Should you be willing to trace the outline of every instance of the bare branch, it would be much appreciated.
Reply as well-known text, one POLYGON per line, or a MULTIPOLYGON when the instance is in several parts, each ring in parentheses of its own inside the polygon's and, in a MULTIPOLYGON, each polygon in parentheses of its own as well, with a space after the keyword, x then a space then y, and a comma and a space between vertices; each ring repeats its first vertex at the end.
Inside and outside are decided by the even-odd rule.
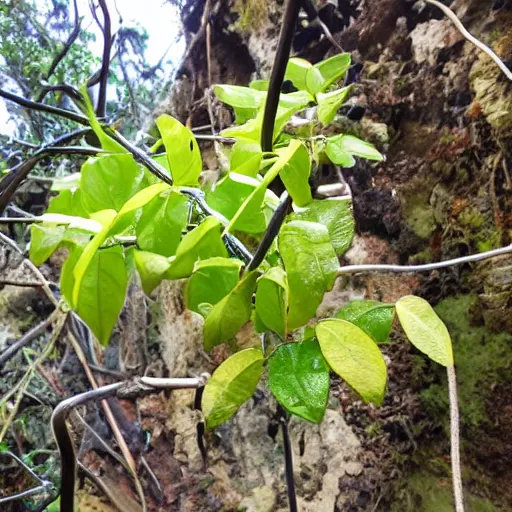
POLYGON ((501 248, 480 253, 444 261, 420 265, 399 265, 377 264, 370 264, 352 265, 340 267, 337 272, 338 275, 354 273, 375 272, 407 273, 416 272, 431 271, 437 269, 470 262, 483 260, 510 253, 512 253, 512 244, 501 248))
MULTIPOLYGON (((81 24, 81 19, 79 18, 77 0, 73 0, 74 8, 74 17, 75 21, 73 29, 60 52, 56 55, 50 66, 43 79, 46 82, 52 75, 59 64, 65 57, 76 40, 80 32, 81 24)), ((41 102, 45 96, 48 91, 44 86, 42 91, 41 91, 35 101, 41 102)))
POLYGON ((472 35, 464 26, 455 13, 448 7, 436 0, 425 0, 426 3, 433 5, 442 10, 444 14, 448 17, 463 36, 470 42, 486 54, 493 60, 508 79, 512 81, 512 71, 508 68, 494 51, 472 35))
POLYGON ((110 64, 110 55, 112 44, 111 21, 109 12, 105 0, 99 0, 99 4, 103 14, 104 22, 102 27, 104 40, 104 45, 103 49, 102 62, 99 82, 100 86, 96 111, 97 117, 105 117, 106 111, 106 100, 108 79, 110 64))

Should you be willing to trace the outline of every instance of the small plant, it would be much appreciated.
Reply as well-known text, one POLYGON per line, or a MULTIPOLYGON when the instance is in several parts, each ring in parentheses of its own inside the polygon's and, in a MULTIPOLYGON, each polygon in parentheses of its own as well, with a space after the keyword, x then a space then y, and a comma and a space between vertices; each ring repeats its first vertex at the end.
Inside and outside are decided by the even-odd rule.
POLYGON ((386 391, 386 364, 377 344, 387 342, 395 312, 412 344, 435 361, 453 370, 453 358, 448 332, 427 302, 417 297, 403 297, 396 305, 354 300, 333 317, 309 325, 326 291, 330 290, 340 270, 338 260, 350 246, 354 231, 350 199, 317 200, 312 197, 310 181, 313 166, 326 161, 345 168, 355 165, 355 157, 382 162, 383 156, 371 145, 347 133, 325 137, 321 128, 332 122, 352 87, 335 87, 350 66, 350 54, 340 54, 314 65, 300 59, 290 59, 285 76, 298 90, 280 95, 273 133, 273 151, 264 153, 259 143, 269 82, 257 80, 248 87, 218 85, 213 88, 217 98, 233 108, 238 124, 220 133, 236 141, 230 152, 230 170, 205 194, 199 186, 202 163, 199 147, 191 131, 169 115, 163 115, 156 121, 165 153, 152 156, 152 163, 164 179, 160 182, 137 162, 132 154, 99 124, 87 99, 89 121, 103 147, 83 164, 81 173, 54 182, 53 189, 59 192, 51 201, 48 210, 32 225, 31 260, 39 266, 60 246, 70 251, 61 273, 61 291, 70 308, 80 316, 102 344, 106 345, 122 308, 131 272, 138 272, 145 292, 150 294, 163 279, 187 279, 185 294, 187 308, 204 316, 204 347, 208 351, 223 343, 232 343, 239 329, 250 320, 264 341, 262 348, 250 348, 236 352, 221 364, 207 383, 201 401, 208 430, 226 422, 254 392, 265 371, 268 389, 288 412, 315 423, 321 422, 328 402, 331 369, 366 401, 381 405, 386 391), (260 243, 270 229, 281 201, 268 187, 279 176, 294 204, 266 253, 256 263, 235 236, 242 234, 260 243), (293 116, 313 106, 316 115, 307 122, 303 116, 297 136, 283 131, 293 116))

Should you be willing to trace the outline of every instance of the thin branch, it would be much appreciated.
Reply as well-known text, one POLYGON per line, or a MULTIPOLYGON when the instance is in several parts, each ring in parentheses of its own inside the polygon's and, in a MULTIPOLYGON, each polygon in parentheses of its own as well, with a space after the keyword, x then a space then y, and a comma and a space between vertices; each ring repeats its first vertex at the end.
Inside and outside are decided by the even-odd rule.
POLYGON ((274 212, 270 220, 265 233, 250 263, 247 268, 248 272, 256 270, 263 261, 269 249, 280 230, 286 216, 292 203, 291 198, 287 192, 282 195, 284 196, 280 203, 274 212))
POLYGON ((79 105, 83 103, 83 98, 80 92, 74 87, 70 85, 66 84, 60 84, 54 85, 45 83, 42 87, 42 90, 38 98, 39 101, 42 101, 48 93, 53 92, 61 92, 65 94, 71 98, 75 102, 79 104, 79 105))
POLYGON ((315 5, 312 0, 302 0, 302 6, 306 12, 308 16, 309 21, 313 23, 317 23, 322 29, 326 38, 328 39, 335 48, 341 52, 343 52, 343 49, 339 43, 335 40, 330 30, 324 22, 323 22, 318 15, 318 11, 315 5))
POLYGON ((81 124, 86 125, 90 124, 88 118, 80 114, 74 112, 31 100, 29 100, 20 96, 9 92, 3 89, 0 89, 0 97, 13 102, 25 108, 56 115, 81 124))
MULTIPOLYGON (((56 55, 44 77, 43 81, 47 81, 53 74, 55 70, 59 64, 65 57, 76 40, 80 32, 81 24, 81 19, 79 18, 77 0, 73 0, 74 10, 74 18, 75 20, 73 29, 60 52, 56 55)), ((41 102, 48 91, 44 87, 36 99, 36 101, 41 102)))
POLYGON ((375 272, 388 272, 397 273, 416 272, 431 271, 437 269, 470 262, 483 260, 506 254, 512 253, 512 244, 501 248, 476 254, 443 261, 420 265, 399 265, 377 264, 372 264, 352 265, 340 267, 337 272, 338 275, 350 273, 375 272))
POLYGON ((448 385, 450 408, 450 423, 451 445, 451 460, 453 484, 454 497, 456 512, 464 512, 463 492, 460 455, 460 432, 459 417, 458 400, 456 382, 456 375, 454 365, 447 366, 448 385))
POLYGON ((275 121, 282 83, 284 78, 297 21, 300 8, 300 0, 287 0, 286 2, 284 15, 282 21, 278 44, 272 70, 266 101, 261 134, 261 143, 262 151, 272 151, 273 147, 273 136, 275 121))
POLYGON ((463 36, 470 42, 486 54, 493 60, 508 79, 512 81, 512 71, 508 68, 494 51, 475 37, 467 30, 454 12, 448 7, 436 0, 425 0, 426 3, 433 5, 442 10, 444 14, 448 17, 463 36))
POLYGON ((62 316, 57 321, 51 337, 45 349, 31 365, 23 377, 10 392, 6 394, 0 403, 5 403, 15 392, 16 394, 13 406, 8 417, 4 423, 0 432, 0 442, 2 441, 13 420, 16 415, 25 391, 31 380, 33 374, 36 369, 50 354, 55 344, 59 337, 65 322, 68 313, 62 313, 62 316))
POLYGON ((76 457, 73 442, 66 425, 66 419, 70 411, 74 408, 92 401, 103 400, 116 395, 121 398, 147 393, 158 392, 164 389, 172 389, 197 388, 205 385, 208 375, 204 374, 199 377, 191 379, 154 379, 146 376, 137 381, 119 382, 102 387, 69 398, 59 403, 53 412, 51 420, 54 435, 61 457, 62 478, 61 483, 61 512, 68 512, 74 510, 74 495, 76 472, 76 457))
POLYGON ((15 342, 0 354, 0 368, 22 348, 45 332, 46 330, 52 323, 58 310, 55 310, 49 317, 28 331, 15 342))
POLYGON ((98 117, 105 117, 106 111, 106 100, 108 79, 110 64, 110 55, 112 44, 111 21, 109 12, 105 0, 99 0, 99 5, 103 14, 104 22, 102 27, 104 42, 99 84, 100 84, 96 113, 98 117))
POLYGON ((298 512, 296 493, 295 486, 293 464, 293 457, 290 438, 288 431, 288 420, 287 415, 283 408, 279 404, 278 409, 279 421, 282 430, 284 451, 285 463, 285 474, 288 498, 289 512, 298 512))

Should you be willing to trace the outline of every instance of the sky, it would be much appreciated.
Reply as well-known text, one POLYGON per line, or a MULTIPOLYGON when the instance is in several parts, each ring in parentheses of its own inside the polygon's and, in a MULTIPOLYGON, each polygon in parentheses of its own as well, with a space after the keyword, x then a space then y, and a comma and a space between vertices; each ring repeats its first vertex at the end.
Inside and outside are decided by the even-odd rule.
MULTIPOLYGON (((179 16, 176 8, 163 0, 116 0, 106 0, 112 20, 112 33, 116 31, 119 26, 118 9, 122 17, 124 26, 132 26, 137 23, 147 30, 149 37, 146 54, 147 62, 152 65, 158 62, 167 48, 175 41, 174 47, 168 52, 167 57, 176 66, 184 51, 184 42, 180 35, 180 25, 179 16)), ((88 4, 88 0, 78 0, 79 15, 84 17, 82 26, 96 35, 96 41, 89 46, 96 55, 101 56, 103 45, 102 33, 92 18, 88 4)), ((14 126, 12 121, 8 122, 9 118, 4 101, 0 99, 0 133, 9 135, 13 134, 14 126)), ((36 5, 45 6, 48 0, 35 0, 36 5)))

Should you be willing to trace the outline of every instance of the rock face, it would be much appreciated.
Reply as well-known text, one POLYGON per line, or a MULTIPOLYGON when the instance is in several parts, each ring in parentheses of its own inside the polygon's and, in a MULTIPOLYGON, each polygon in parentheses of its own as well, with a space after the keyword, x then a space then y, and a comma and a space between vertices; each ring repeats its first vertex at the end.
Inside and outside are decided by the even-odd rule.
MULTIPOLYGON (((358 233, 346 260, 351 263, 419 263, 442 260, 510 244, 512 232, 512 87, 493 62, 462 37, 438 8, 396 0, 361 0, 357 16, 335 39, 363 65, 356 100, 367 109, 360 125, 348 123, 348 130, 360 133, 386 153, 387 161, 376 167, 362 163, 343 172, 352 192, 358 233)), ((380 410, 362 405, 340 381, 332 385, 330 406, 323 424, 316 426, 292 419, 290 427, 300 511, 452 510, 448 459, 446 383, 443 371, 411 350, 399 333, 394 335, 395 344, 385 348, 389 372, 388 396, 380 410)), ((451 330, 459 376, 462 423, 464 475, 469 510, 511 510, 512 504, 510 461, 512 421, 510 407, 511 371, 505 361, 512 345, 512 258, 502 257, 488 262, 421 275, 361 276, 338 282, 317 313, 321 316, 339 308, 351 298, 366 298, 391 302, 408 293, 417 293, 430 301, 451 330)), ((207 465, 204 471, 195 433, 199 413, 193 410, 193 395, 174 393, 166 432, 161 435, 172 439, 172 456, 180 467, 176 494, 169 498, 167 510, 219 510, 282 511, 287 510, 281 435, 275 423, 276 403, 261 389, 229 423, 207 436, 207 465)), ((213 0, 210 4, 211 38, 210 66, 213 81, 245 85, 253 78, 268 77, 278 33, 282 2, 213 0)), ((162 307, 158 322, 165 363, 174 376, 212 370, 228 354, 220 351, 208 356, 202 352, 201 319, 182 309, 177 283, 164 283, 159 290, 162 307)), ((206 45, 200 22, 205 2, 194 2, 185 19, 185 28, 192 45, 165 110, 195 126, 209 122, 204 92, 208 85, 206 45), (187 104, 177 99, 187 82, 187 104)), ((512 62, 512 13, 509 2, 458 0, 451 5, 469 30, 490 45, 504 61, 512 62)), ((329 41, 316 39, 298 50, 300 55, 315 62, 335 52, 329 41)), ((221 111, 219 126, 230 123, 228 112, 221 111)))

